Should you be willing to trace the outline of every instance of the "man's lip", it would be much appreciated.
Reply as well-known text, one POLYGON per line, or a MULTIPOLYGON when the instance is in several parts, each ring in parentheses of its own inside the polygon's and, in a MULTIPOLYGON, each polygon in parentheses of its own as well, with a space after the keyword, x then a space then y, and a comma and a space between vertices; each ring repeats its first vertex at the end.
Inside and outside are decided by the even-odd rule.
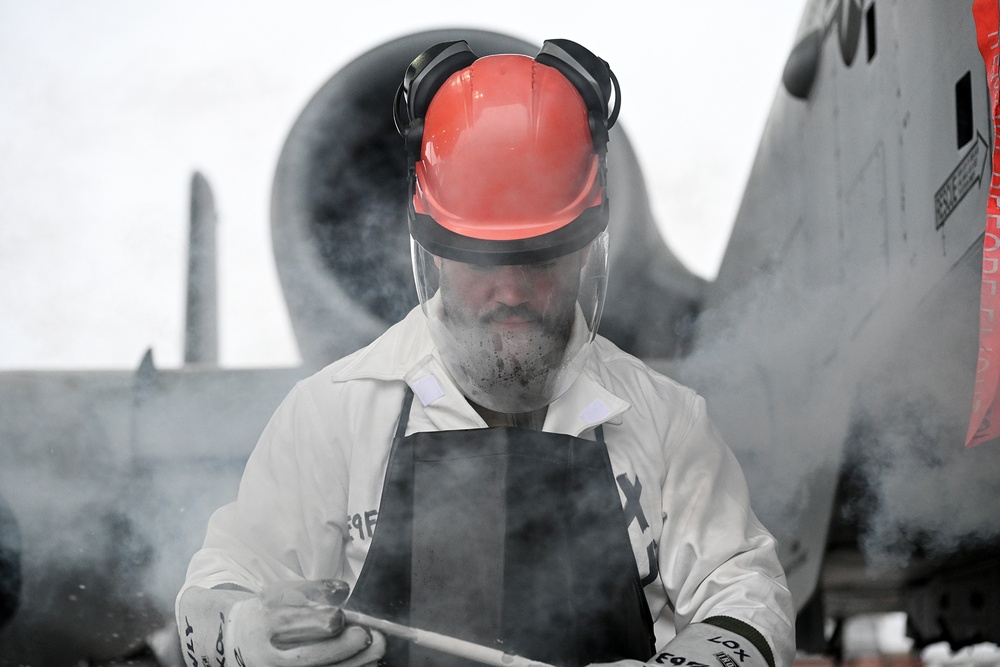
POLYGON ((491 321, 490 324, 495 327, 511 329, 523 329, 536 327, 538 324, 536 320, 528 318, 499 318, 491 321))

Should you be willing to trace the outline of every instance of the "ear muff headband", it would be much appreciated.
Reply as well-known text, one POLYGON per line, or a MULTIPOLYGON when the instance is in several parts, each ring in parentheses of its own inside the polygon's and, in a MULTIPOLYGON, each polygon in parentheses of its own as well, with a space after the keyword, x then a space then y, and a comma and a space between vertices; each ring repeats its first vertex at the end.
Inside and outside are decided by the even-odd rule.
POLYGON ((471 49, 465 40, 440 43, 431 47, 416 57, 408 66, 394 99, 394 121, 398 132, 405 137, 407 130, 413 121, 422 120, 435 93, 452 74, 472 64, 478 57, 471 49))
POLYGON ((580 93, 587 107, 595 148, 601 155, 605 152, 608 139, 608 132, 616 122, 620 108, 620 89, 617 79, 606 62, 576 42, 564 39, 546 40, 535 59, 539 63, 555 68, 569 80, 580 93), (609 109, 613 89, 614 95, 614 107, 609 109))

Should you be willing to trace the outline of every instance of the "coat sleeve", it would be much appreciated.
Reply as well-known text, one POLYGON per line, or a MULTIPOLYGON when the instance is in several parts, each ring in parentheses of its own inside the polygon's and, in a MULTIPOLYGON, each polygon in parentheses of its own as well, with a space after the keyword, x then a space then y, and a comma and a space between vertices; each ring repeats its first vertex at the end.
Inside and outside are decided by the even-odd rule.
POLYGON ((342 574, 346 508, 346 464, 335 459, 344 456, 342 449, 333 446, 326 420, 322 419, 310 386, 304 382, 295 386, 273 415, 248 460, 235 501, 218 509, 211 517, 203 546, 191 559, 182 593, 192 585, 209 588, 223 584, 258 591, 269 582, 277 580, 340 578, 342 574))
POLYGON ((668 467, 662 492, 665 517, 659 552, 659 572, 673 607, 678 639, 692 625, 720 618, 735 619, 734 628, 749 628, 746 634, 760 633, 747 640, 765 641, 777 667, 788 667, 794 658, 794 609, 783 571, 777 556, 776 542, 750 509, 747 485, 740 465, 707 416, 704 399, 692 393, 685 412, 690 418, 668 445, 668 467))

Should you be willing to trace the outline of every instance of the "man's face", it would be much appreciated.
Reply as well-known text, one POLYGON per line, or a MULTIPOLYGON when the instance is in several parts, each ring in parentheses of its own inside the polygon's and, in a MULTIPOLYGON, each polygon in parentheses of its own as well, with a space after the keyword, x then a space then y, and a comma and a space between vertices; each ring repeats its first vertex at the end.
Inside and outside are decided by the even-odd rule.
POLYGON ((560 365, 573 326, 583 255, 582 251, 544 263, 506 266, 481 266, 446 260, 439 260, 442 319, 457 341, 459 349, 453 351, 459 364, 475 385, 495 397, 506 398, 511 404, 536 402, 533 395, 543 393, 550 371, 560 365))

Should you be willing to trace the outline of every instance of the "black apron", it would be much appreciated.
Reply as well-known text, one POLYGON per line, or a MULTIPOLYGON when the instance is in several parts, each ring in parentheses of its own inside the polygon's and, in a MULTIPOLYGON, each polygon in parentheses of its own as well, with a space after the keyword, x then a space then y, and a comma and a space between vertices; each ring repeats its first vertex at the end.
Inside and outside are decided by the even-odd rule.
MULTIPOLYGON (((571 667, 630 658, 646 662, 654 653, 653 624, 639 578, 601 427, 594 442, 566 435, 509 427, 405 434, 413 393, 408 387, 390 454, 376 527, 368 555, 346 607, 417 628, 439 632, 554 665, 571 667)), ((464 667, 476 664, 388 637, 388 651, 380 664, 395 667, 464 667)))

